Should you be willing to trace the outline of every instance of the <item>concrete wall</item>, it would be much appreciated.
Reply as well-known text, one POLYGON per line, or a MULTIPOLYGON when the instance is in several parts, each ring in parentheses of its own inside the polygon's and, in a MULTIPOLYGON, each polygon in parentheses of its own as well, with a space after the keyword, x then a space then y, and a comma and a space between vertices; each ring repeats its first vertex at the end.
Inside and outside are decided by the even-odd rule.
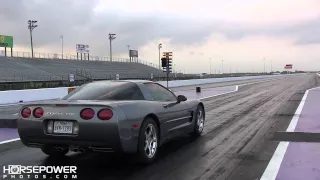
MULTIPOLYGON (((6 91, 0 91, 0 104, 4 105, 7 104, 13 104, 21 102, 29 102, 34 101, 54 99, 58 99, 63 97, 68 94, 68 87, 64 87, 60 88, 56 88, 36 89, 18 90, 6 91)), ((278 77, 283 75, 273 75, 271 76, 249 76, 241 77, 221 78, 199 79, 186 80, 182 80, 170 81, 169 83, 169 87, 175 87, 192 85, 212 83, 222 82, 235 81, 253 79, 260 79, 270 77, 278 77)), ((166 86, 166 81, 159 81, 159 83, 165 86, 166 86)))

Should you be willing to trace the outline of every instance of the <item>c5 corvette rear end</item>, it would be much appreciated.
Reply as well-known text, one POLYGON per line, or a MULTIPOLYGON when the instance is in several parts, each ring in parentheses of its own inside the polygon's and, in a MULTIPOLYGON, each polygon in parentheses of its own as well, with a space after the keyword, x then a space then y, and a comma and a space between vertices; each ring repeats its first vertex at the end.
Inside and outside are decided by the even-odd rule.
POLYGON ((98 81, 81 86, 60 100, 34 104, 29 104, 22 107, 18 122, 18 131, 22 142, 27 146, 32 147, 41 148, 43 152, 49 155, 65 155, 68 151, 81 152, 113 152, 138 153, 140 160, 144 163, 150 163, 155 159, 157 152, 159 146, 176 136, 178 136, 182 133, 190 133, 198 137, 203 131, 205 115, 203 104, 198 100, 188 100, 182 95, 177 96, 173 93, 162 86, 156 83, 148 81, 98 81))

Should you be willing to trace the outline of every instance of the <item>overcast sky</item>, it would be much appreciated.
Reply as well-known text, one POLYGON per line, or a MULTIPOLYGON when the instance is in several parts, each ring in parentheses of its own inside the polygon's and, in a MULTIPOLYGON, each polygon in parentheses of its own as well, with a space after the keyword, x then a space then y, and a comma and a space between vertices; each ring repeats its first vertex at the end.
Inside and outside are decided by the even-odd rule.
POLYGON ((91 55, 104 56, 109 56, 109 48, 108 33, 116 33, 116 38, 113 42, 114 57, 128 57, 127 45, 139 51, 140 59, 158 64, 158 44, 163 43, 162 51, 172 51, 174 61, 177 69, 191 73, 210 72, 210 57, 212 72, 220 72, 223 59, 224 72, 246 71, 263 71, 265 57, 266 70, 270 71, 272 62, 273 70, 283 70, 284 65, 289 63, 294 65, 294 69, 305 70, 320 70, 320 0, 314 0, 182 0, 33 0, 1 0, 0 11, 0 34, 10 35, 14 36, 14 50, 30 52, 30 39, 27 24, 29 19, 38 21, 38 26, 34 31, 34 52, 44 52, 61 53, 61 43, 60 34, 64 35, 64 49, 65 53, 75 54, 75 44, 89 44, 91 55))

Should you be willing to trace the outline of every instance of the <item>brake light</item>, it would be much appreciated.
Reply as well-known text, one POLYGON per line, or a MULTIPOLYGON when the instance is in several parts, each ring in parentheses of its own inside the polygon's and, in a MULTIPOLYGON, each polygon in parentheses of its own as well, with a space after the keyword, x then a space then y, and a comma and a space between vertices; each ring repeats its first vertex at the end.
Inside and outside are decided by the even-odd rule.
POLYGON ((27 107, 23 109, 21 113, 21 116, 24 118, 29 118, 31 114, 31 109, 27 107))
POLYGON ((94 110, 90 108, 85 108, 87 109, 83 109, 80 113, 81 118, 85 120, 89 120, 93 118, 95 114, 94 110))
POLYGON ((33 116, 36 118, 41 118, 43 116, 44 112, 44 110, 40 107, 36 108, 33 112, 33 116))
POLYGON ((109 109, 103 109, 99 111, 98 114, 98 118, 101 120, 110 120, 113 116, 113 111, 109 109))

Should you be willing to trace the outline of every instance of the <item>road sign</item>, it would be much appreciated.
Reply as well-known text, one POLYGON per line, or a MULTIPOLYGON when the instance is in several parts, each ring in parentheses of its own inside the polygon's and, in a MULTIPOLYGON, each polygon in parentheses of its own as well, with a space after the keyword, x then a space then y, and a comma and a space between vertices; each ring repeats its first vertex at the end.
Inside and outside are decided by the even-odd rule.
POLYGON ((10 36, 0 35, 0 47, 6 47, 13 48, 13 36, 10 36))

